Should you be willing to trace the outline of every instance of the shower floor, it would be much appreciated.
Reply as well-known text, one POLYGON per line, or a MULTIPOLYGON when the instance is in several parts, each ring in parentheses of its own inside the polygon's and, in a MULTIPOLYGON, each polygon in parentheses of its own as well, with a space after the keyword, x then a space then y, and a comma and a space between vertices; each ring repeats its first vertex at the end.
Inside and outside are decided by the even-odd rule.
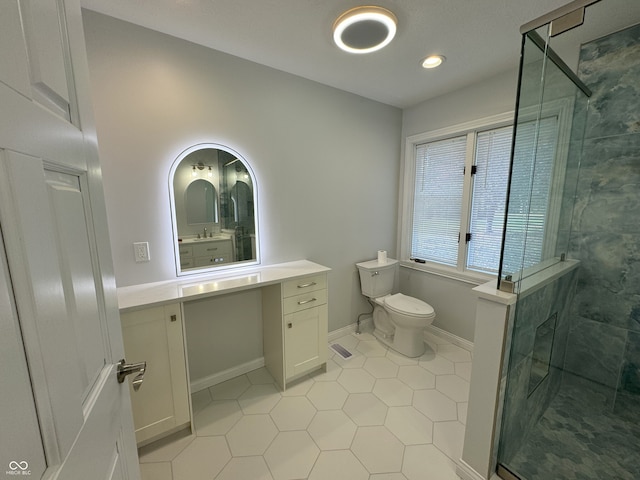
POLYGON ((590 381, 581 383, 571 380, 572 384, 564 384, 511 463, 507 466, 524 480, 546 480, 550 479, 577 480, 636 480, 640 478, 640 404, 634 403, 632 413, 627 409, 624 418, 612 412, 611 391, 598 390, 590 381))

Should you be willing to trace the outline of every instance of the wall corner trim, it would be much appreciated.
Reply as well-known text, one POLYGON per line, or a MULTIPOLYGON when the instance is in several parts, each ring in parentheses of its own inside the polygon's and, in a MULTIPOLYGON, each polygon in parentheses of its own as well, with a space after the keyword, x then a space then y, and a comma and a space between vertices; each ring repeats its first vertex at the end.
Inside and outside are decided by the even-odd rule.
POLYGON ((486 477, 485 477, 479 473, 470 466, 463 460, 459 459, 457 463, 456 474, 464 480, 490 480, 486 477))

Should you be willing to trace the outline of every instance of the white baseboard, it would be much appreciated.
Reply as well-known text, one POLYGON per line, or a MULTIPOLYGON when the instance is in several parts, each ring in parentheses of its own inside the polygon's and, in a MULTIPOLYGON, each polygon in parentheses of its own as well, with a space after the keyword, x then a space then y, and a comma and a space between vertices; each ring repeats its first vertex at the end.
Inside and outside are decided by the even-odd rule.
POLYGON ((195 393, 215 385, 262 367, 265 365, 264 360, 264 356, 256 359, 214 374, 203 378, 191 381, 190 388, 191 386, 191 393, 195 393))
POLYGON ((428 325, 425 332, 435 335, 443 339, 472 353, 474 346, 473 342, 466 340, 438 327, 432 325, 428 325))
POLYGON ((457 463, 456 470, 456 474, 464 480, 489 480, 486 478, 471 467, 463 460, 459 459, 457 463))
MULTIPOLYGON (((191 393, 197 392, 244 374, 264 366, 264 358, 262 357, 256 359, 206 377, 191 381, 191 393)), ((427 327, 426 332, 439 337, 451 343, 471 352, 473 351, 473 343, 452 334, 442 329, 431 325, 427 327)), ((343 336, 354 333, 356 329, 356 322, 345 327, 332 331, 328 333, 328 341, 331 342, 343 336)), ((361 332, 371 330, 372 326, 372 316, 367 316, 360 323, 361 332)))
MULTIPOLYGON (((355 333, 356 329, 356 322, 345 327, 332 331, 328 333, 328 341, 331 342, 343 336, 350 334, 355 333)), ((361 331, 366 331, 371 330, 372 317, 367 315, 360 323, 360 327, 361 331)))
MULTIPOLYGON (((471 342, 432 325, 428 325, 425 332, 434 335, 443 339, 470 352, 473 352, 474 344, 471 342)), ((345 327, 329 332, 328 337, 328 341, 331 342, 343 336, 354 333, 356 328, 356 322, 345 327)), ((372 329, 372 317, 367 315, 360 323, 361 330, 367 331, 372 329)))

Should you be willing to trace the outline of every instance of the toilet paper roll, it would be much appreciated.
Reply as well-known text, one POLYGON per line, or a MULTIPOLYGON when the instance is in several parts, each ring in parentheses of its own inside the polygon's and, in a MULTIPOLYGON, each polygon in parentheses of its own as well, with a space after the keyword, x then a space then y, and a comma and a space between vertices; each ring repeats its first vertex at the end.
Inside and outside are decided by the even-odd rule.
POLYGON ((384 250, 379 250, 377 260, 378 258, 378 263, 387 263, 387 252, 384 250))

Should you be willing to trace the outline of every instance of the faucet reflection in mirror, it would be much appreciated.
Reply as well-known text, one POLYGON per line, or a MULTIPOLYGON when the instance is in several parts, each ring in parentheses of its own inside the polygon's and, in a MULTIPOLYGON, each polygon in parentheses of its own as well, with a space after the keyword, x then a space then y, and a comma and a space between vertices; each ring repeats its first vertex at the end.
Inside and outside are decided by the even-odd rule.
POLYGON ((255 177, 247 161, 232 149, 218 144, 200 144, 189 148, 178 156, 171 168, 169 183, 177 273, 181 275, 213 269, 230 268, 237 265, 242 266, 259 263, 259 247, 257 225, 257 195, 255 177))

